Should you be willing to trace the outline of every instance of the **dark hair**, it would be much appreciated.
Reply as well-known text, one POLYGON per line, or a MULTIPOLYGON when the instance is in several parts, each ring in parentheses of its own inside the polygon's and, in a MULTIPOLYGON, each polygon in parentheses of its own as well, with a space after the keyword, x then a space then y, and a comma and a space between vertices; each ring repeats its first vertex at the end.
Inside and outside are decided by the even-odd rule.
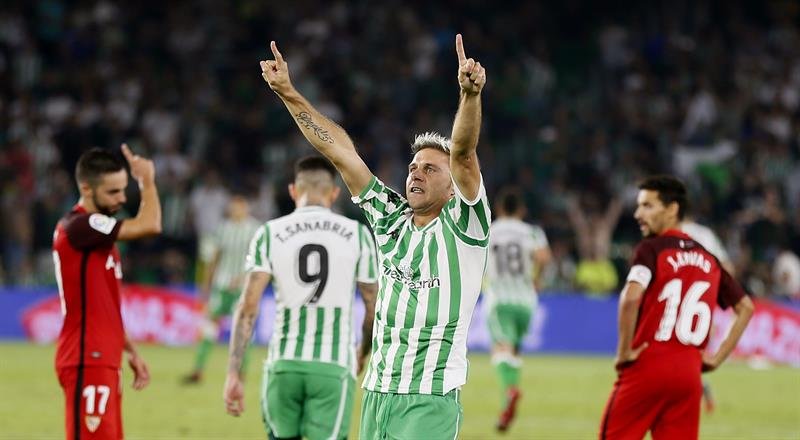
POLYGON ((688 209, 688 200, 686 187, 682 181, 675 177, 670 175, 654 175, 646 178, 639 183, 638 188, 641 190, 648 190, 657 191, 659 200, 666 206, 674 202, 678 203, 678 219, 683 220, 684 216, 688 209))
POLYGON ((297 160, 294 167, 295 177, 301 172, 308 171, 327 171, 335 180, 337 171, 333 164, 322 156, 308 156, 297 160))
POLYGON ((496 209, 507 215, 516 213, 520 210, 525 208, 525 202, 521 191, 516 187, 507 187, 502 189, 501 189, 496 198, 496 209))
POLYGON ((80 157, 76 166, 75 177, 78 183, 87 183, 94 188, 98 184, 103 175, 120 171, 126 168, 121 158, 107 150, 101 148, 95 147, 84 152, 80 157))

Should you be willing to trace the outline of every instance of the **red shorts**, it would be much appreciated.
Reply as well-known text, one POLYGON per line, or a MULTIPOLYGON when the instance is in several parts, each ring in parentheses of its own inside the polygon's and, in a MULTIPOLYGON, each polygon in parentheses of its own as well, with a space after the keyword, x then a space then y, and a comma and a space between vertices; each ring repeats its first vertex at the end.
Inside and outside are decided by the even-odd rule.
POLYGON ((702 395, 700 351, 695 350, 677 353, 651 352, 652 346, 643 352, 639 360, 624 368, 614 386, 605 409, 600 430, 600 439, 632 439, 641 440, 649 429, 654 440, 663 439, 698 439, 700 407, 702 395))
POLYGON ((65 395, 65 422, 67 440, 88 439, 123 439, 123 433, 121 415, 121 373, 119 369, 108 367, 84 367, 80 387, 78 389, 79 367, 68 367, 57 370, 58 378, 65 395))

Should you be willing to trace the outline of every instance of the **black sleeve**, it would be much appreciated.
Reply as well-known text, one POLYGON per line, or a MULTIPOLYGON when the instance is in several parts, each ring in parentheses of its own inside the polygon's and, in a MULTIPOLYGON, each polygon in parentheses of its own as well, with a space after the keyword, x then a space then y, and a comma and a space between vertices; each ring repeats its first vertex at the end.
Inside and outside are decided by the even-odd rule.
POLYGON ((92 214, 80 214, 73 216, 65 221, 64 228, 67 238, 72 246, 80 250, 112 246, 117 238, 122 222, 110 217, 97 213, 92 214))
POLYGON ((724 309, 736 305, 746 294, 741 287, 724 269, 720 268, 721 274, 719 289, 717 297, 717 302, 720 307, 724 309))

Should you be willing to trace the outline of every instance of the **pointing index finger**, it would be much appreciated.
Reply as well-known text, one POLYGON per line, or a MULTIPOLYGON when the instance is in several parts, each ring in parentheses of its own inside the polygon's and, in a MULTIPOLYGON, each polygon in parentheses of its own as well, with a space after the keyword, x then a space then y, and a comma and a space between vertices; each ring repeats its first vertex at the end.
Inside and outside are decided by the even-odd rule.
POLYGON ((282 55, 279 51, 277 47, 276 43, 274 40, 270 42, 270 47, 275 59, 278 63, 283 63, 284 61, 282 55))
POLYGON ((133 158, 133 154, 126 143, 121 144, 121 150, 123 155, 129 163, 133 158))
POLYGON ((460 65, 464 64, 466 61, 465 51, 464 51, 462 35, 460 33, 456 35, 456 50, 458 58, 458 60, 460 65))

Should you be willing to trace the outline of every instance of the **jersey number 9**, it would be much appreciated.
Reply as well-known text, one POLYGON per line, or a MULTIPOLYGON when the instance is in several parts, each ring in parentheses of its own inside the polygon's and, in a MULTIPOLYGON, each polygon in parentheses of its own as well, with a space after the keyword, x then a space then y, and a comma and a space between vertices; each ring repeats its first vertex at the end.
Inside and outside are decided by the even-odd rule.
POLYGON ((299 270, 298 274, 301 281, 305 283, 316 283, 315 289, 312 295, 306 302, 306 304, 316 304, 319 300, 322 293, 327 283, 329 269, 328 252, 324 246, 317 244, 307 244, 302 246, 299 252, 299 270), (316 270, 312 272, 309 269, 310 258, 315 258, 319 264, 314 265, 316 270))

